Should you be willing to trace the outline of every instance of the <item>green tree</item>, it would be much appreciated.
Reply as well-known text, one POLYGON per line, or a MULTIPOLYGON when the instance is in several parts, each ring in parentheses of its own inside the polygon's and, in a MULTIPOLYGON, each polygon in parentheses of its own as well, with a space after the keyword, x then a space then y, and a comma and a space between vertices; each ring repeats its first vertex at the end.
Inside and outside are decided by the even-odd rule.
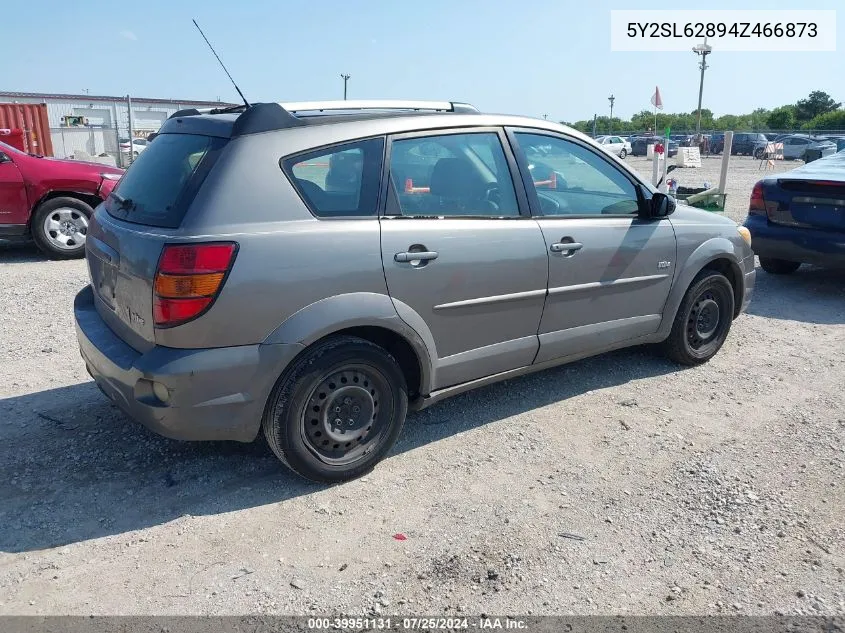
POLYGON ((770 112, 767 118, 767 124, 770 129, 779 130, 792 130, 795 126, 796 122, 795 115, 795 107, 791 105, 786 105, 775 109, 770 112))
POLYGON ((820 115, 837 110, 842 104, 835 102, 833 98, 825 92, 821 91, 814 91, 805 99, 800 100, 795 104, 797 122, 807 122, 820 115))
POLYGON ((804 129, 817 130, 845 130, 845 110, 840 109, 822 114, 815 117, 810 121, 804 124, 804 129))

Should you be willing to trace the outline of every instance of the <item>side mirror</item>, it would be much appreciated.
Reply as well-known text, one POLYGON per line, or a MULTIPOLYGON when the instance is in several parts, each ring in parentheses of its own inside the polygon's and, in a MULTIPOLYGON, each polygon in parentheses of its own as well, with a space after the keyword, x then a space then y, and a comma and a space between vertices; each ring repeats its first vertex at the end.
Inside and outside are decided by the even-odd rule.
POLYGON ((675 200, 666 194, 658 192, 653 194, 651 199, 648 203, 649 207, 648 212, 648 217, 653 218, 661 218, 669 216, 675 211, 676 207, 675 200))

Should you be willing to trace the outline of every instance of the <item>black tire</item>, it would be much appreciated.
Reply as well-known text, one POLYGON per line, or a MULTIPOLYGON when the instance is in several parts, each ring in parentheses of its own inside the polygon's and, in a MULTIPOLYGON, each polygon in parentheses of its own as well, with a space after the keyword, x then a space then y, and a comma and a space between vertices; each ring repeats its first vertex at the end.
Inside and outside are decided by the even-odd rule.
POLYGON ((705 270, 696 276, 686 293, 676 315, 670 335, 662 344, 662 351, 671 360, 684 365, 697 365, 708 361, 719 351, 729 333, 734 313, 734 295, 733 288, 727 278, 717 271, 705 270))
POLYGON ((30 229, 33 239, 40 250, 51 259, 72 259, 84 257, 85 249, 85 237, 89 221, 93 213, 92 207, 81 200, 69 197, 57 197, 46 201, 37 208, 31 220, 30 229), (80 238, 72 239, 68 248, 63 248, 58 245, 56 237, 58 233, 47 229, 44 224, 52 214, 57 214, 57 221, 60 221, 58 214, 69 215, 69 220, 85 226, 85 234, 80 238))
POLYGON ((795 262, 781 259, 760 257, 760 262, 761 268, 769 274, 784 275, 794 273, 801 266, 801 262, 795 262))
POLYGON ((754 157, 757 159, 763 159, 765 151, 763 148, 758 148, 755 150, 754 157))
POLYGON ((281 376, 269 398, 262 423, 263 430, 268 443, 277 457, 296 473, 310 480, 321 482, 337 482, 352 479, 367 473, 383 458, 396 442, 404 423, 408 406, 407 385, 397 361, 384 349, 366 340, 350 336, 337 336, 317 343, 300 355, 281 376))
POLYGON ((627 150, 624 148, 623 148, 620 153, 619 157, 624 160, 627 156, 627 150))

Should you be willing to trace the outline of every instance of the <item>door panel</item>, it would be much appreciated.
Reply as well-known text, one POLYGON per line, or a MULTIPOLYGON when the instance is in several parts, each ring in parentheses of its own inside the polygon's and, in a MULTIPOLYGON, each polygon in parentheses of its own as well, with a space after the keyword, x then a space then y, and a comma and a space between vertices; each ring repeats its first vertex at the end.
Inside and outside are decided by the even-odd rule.
POLYGON ((608 345, 656 332, 659 326, 663 308, 671 285, 675 256, 675 236, 671 224, 665 220, 641 220, 637 218, 596 217, 592 218, 537 218, 549 245, 573 242, 584 245, 577 251, 550 252, 549 269, 549 293, 540 329, 541 349, 536 362, 601 348, 608 345))
POLYGON ((0 225, 23 225, 27 223, 29 210, 27 197, 23 179, 16 165, 10 159, 0 163, 0 225))
POLYGON ((531 364, 539 347, 537 335, 544 304, 548 274, 548 258, 542 233, 536 222, 521 213, 527 211, 524 194, 512 185, 513 158, 504 151, 499 130, 471 133, 452 133, 402 136, 391 139, 388 207, 381 221, 382 258, 390 297, 411 307, 425 322, 434 338, 436 353, 433 388, 437 389, 531 364))
POLYGON ((435 388, 440 388, 518 367, 531 364, 539 346, 537 334, 545 298, 548 264, 542 233, 535 222, 529 218, 512 220, 443 218, 439 219, 386 219, 382 220, 382 253, 389 294, 408 305, 420 315, 431 330, 437 349, 435 388), (396 262, 396 254, 416 251, 437 252, 436 260, 396 262))
POLYGON ((511 136, 520 169, 532 208, 549 249, 549 281, 548 294, 539 331, 541 347, 535 362, 597 351, 614 344, 656 332, 661 321, 663 308, 671 287, 676 251, 675 234, 669 220, 639 219, 640 198, 634 179, 614 162, 587 145, 569 138, 515 130, 511 136), (551 145, 553 150, 542 157, 532 149, 542 144, 551 145))

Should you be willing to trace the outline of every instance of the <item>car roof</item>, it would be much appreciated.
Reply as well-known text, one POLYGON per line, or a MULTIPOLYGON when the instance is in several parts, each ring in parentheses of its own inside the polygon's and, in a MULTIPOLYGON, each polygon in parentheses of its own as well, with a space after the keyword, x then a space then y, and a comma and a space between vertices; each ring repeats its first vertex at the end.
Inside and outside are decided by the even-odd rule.
POLYGON ((338 114, 293 115, 278 104, 255 104, 241 112, 200 113, 196 111, 180 111, 170 117, 162 126, 159 133, 190 133, 230 138, 260 133, 283 132, 295 138, 305 133, 314 138, 314 146, 319 146, 321 137, 360 138, 372 135, 390 134, 459 127, 498 127, 505 126, 534 128, 550 132, 564 133, 582 140, 593 141, 588 136, 566 126, 542 119, 523 116, 460 111, 450 112, 401 111, 397 112, 358 112, 338 114))

